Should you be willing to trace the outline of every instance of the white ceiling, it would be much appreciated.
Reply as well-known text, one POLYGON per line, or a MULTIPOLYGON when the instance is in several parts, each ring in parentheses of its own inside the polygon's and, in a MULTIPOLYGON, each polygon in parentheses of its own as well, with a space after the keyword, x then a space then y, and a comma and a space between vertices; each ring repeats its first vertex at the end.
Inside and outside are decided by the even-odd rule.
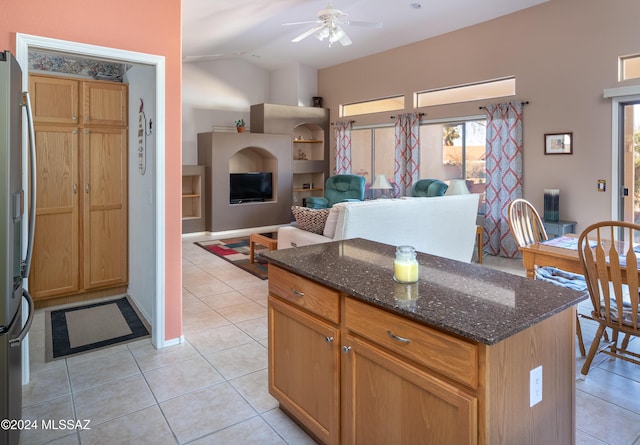
POLYGON ((210 60, 221 58, 242 58, 261 67, 272 70, 294 62, 320 69, 463 28, 542 3, 549 0, 333 0, 333 7, 343 11, 351 21, 383 22, 383 28, 379 29, 347 25, 343 27, 354 44, 344 47, 337 43, 330 48, 326 40, 322 42, 311 36, 297 43, 290 41, 314 25, 281 26, 285 23, 316 20, 318 11, 326 7, 329 0, 182 0, 183 32, 183 57, 185 61, 210 60), (417 9, 411 5, 421 5, 417 9))

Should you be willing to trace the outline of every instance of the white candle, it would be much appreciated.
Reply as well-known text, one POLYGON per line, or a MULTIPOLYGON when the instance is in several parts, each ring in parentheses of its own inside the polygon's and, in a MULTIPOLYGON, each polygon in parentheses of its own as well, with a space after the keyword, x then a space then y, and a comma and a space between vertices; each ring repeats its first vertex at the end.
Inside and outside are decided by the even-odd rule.
POLYGON ((394 260, 394 279, 399 282, 408 283, 412 283, 418 281, 419 269, 418 264, 416 260, 410 261, 394 260))

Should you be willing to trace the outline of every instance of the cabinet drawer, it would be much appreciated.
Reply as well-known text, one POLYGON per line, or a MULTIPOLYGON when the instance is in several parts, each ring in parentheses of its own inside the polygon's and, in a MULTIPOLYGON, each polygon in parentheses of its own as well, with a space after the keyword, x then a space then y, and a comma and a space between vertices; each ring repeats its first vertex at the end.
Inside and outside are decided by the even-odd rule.
POLYGON ((385 348, 473 388, 478 388, 478 348, 476 344, 459 339, 436 330, 347 297, 345 304, 345 325, 349 331, 356 333, 385 348))
POLYGON ((307 279, 270 264, 269 267, 269 294, 275 295, 330 321, 334 323, 339 323, 339 294, 338 292, 307 279))

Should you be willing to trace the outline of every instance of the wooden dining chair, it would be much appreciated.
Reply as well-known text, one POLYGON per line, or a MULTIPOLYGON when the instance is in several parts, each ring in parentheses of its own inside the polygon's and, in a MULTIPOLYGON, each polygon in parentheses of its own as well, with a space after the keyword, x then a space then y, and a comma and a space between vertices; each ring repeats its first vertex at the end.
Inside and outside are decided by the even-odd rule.
POLYGON ((584 230, 578 240, 579 257, 582 263, 589 293, 593 306, 592 319, 600 323, 581 372, 586 377, 595 355, 599 352, 640 365, 640 354, 627 349, 631 336, 640 336, 638 260, 640 249, 633 241, 640 236, 640 225, 619 221, 606 221, 591 225, 584 230), (612 330, 611 340, 600 349, 600 343, 608 327, 612 330), (621 333, 624 337, 622 343, 617 344, 621 333))
POLYGON ((508 223, 513 237, 519 247, 524 247, 528 245, 537 243, 548 239, 547 234, 540 217, 537 211, 530 202, 524 199, 515 199, 509 204, 508 211, 508 223))
MULTIPOLYGON (((519 198, 512 201, 508 207, 508 222, 511 233, 516 243, 519 247, 523 247, 549 239, 539 214, 533 205, 529 201, 519 198)), ((584 316, 576 309, 576 334, 581 355, 585 356, 586 352, 583 339, 579 317, 584 316)))

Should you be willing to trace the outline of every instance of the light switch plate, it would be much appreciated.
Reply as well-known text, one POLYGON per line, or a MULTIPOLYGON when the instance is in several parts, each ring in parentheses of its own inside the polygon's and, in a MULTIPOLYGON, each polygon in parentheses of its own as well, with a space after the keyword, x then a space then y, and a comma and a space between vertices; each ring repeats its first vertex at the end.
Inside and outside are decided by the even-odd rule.
POLYGON ((542 366, 538 366, 530 371, 530 407, 532 407, 538 403, 542 401, 542 377, 543 379, 542 370, 542 366))

